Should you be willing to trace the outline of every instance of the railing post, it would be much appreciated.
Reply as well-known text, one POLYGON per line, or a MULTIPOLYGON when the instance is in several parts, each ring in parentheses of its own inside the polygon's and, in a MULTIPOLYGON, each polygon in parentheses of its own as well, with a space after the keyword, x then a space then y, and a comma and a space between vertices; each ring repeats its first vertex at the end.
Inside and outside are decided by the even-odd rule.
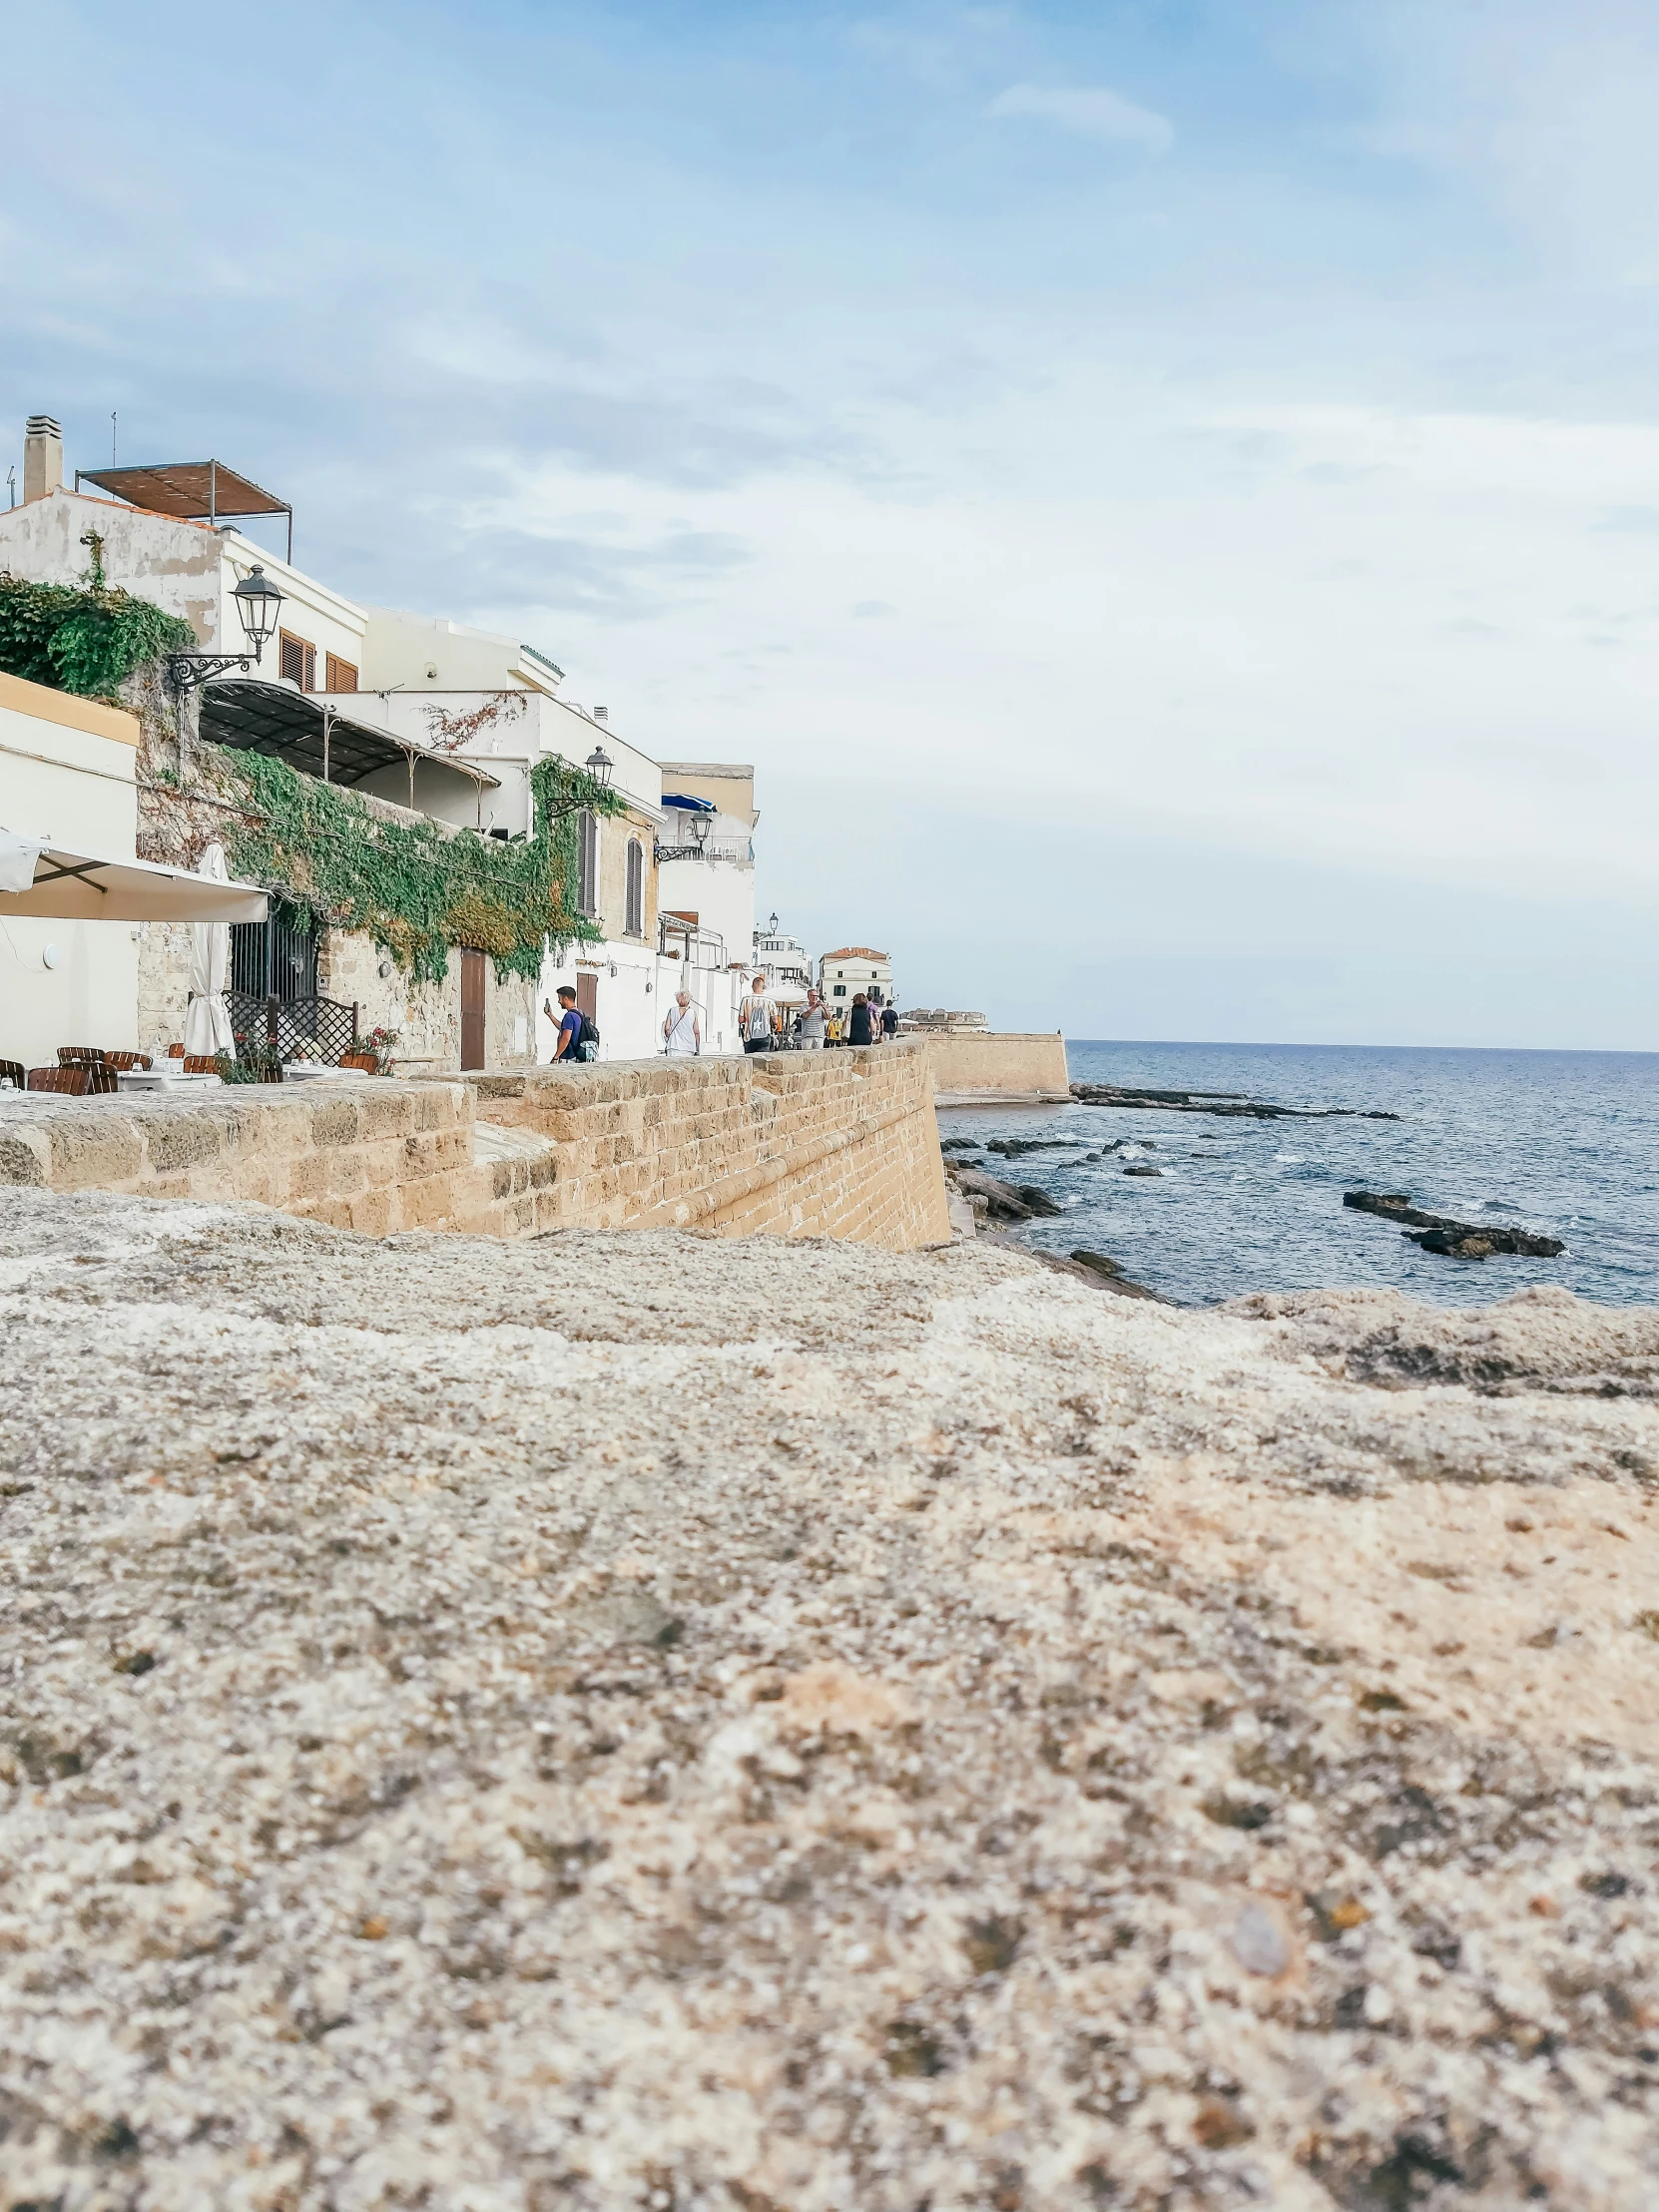
POLYGON ((352 1002, 352 1043, 355 1047, 359 1037, 359 1017, 360 1007, 359 1002, 352 1002))
POLYGON ((274 1052, 276 1048, 278 1041, 278 1020, 277 1011, 278 1001, 275 995, 269 995, 267 1001, 267 1029, 268 1045, 274 1052))

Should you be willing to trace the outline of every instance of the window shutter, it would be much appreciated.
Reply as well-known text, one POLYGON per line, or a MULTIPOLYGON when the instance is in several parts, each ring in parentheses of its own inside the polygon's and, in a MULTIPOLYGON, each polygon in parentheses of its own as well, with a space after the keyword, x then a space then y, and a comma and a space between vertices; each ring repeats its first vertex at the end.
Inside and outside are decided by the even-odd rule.
POLYGON ((590 917, 595 914, 597 905, 599 834, 597 818, 585 809, 579 818, 577 902, 580 912, 590 917))
POLYGON ((355 693, 358 688, 358 671, 355 666, 329 652, 326 657, 326 679, 325 688, 329 693, 340 692, 355 693))

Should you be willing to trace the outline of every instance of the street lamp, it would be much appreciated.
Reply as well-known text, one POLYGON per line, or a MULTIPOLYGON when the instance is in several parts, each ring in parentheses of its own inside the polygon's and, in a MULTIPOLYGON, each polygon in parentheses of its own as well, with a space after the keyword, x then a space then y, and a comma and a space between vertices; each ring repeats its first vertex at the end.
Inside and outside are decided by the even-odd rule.
POLYGON ((236 668, 247 673, 261 661, 264 647, 277 629, 283 594, 257 563, 246 577, 239 581, 232 594, 239 620, 253 654, 214 654, 202 652, 181 652, 167 656, 168 682, 176 694, 186 693, 236 668))
POLYGON ((614 764, 601 746, 597 745, 585 762, 586 773, 602 788, 609 788, 614 770, 614 764))
POLYGON ((691 817, 689 827, 694 842, 700 852, 706 846, 710 833, 710 823, 707 816, 696 814, 691 817))
POLYGON ((779 931, 780 922, 778 913, 774 911, 769 918, 768 926, 769 934, 776 936, 779 931))

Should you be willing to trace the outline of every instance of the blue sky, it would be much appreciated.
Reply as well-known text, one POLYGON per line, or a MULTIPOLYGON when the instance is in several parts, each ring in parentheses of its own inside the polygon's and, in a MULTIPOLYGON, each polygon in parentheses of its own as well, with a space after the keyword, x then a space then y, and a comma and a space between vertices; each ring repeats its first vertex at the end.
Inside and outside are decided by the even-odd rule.
POLYGON ((1659 248, 1652 240, 1659 15, 1635 4, 1391 0, 969 8, 292 6, 229 17, 153 3, 38 7, 28 42, 53 98, 12 102, 0 154, 1 425, 58 412, 74 466, 104 457, 114 407, 125 460, 217 453, 296 502, 296 559, 352 595, 509 627, 552 654, 626 735, 662 755, 754 759, 761 774, 761 893, 812 941, 890 946, 902 996, 1087 1035, 1652 1047, 1658 1042, 1659 248))

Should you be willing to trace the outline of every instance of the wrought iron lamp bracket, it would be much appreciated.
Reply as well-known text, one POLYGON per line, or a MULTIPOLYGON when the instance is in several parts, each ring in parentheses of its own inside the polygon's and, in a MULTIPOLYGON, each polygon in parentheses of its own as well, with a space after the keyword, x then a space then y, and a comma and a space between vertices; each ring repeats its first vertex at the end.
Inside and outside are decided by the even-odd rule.
POLYGON ((166 665, 169 684, 176 694, 184 694, 234 670, 250 673, 256 664, 252 655, 219 655, 204 653, 180 652, 168 655, 166 665))
POLYGON ((654 859, 659 866, 664 862, 683 859, 700 859, 704 857, 704 847, 698 844, 666 846, 657 843, 654 847, 654 859))

